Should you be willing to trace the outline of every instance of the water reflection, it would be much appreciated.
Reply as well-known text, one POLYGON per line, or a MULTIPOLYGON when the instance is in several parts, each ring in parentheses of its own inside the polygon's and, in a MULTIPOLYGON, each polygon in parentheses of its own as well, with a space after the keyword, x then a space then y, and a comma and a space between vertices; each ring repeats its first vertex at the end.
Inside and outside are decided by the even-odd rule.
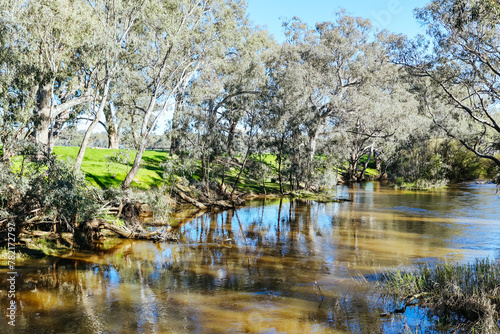
MULTIPOLYGON (((408 266, 423 262, 448 260, 465 261, 476 256, 496 256, 500 231, 497 218, 500 214, 493 187, 472 185, 432 193, 395 191, 376 182, 352 187, 338 187, 337 196, 352 199, 350 203, 328 203, 283 199, 254 202, 243 208, 219 213, 207 213, 184 224, 180 229, 182 240, 178 243, 158 243, 112 240, 98 253, 72 253, 60 258, 23 264, 17 284, 18 311, 15 330, 10 330, 5 317, 0 320, 1 332, 28 333, 227 333, 244 332, 267 333, 324 333, 347 332, 359 333, 400 332, 406 327, 430 330, 431 324, 422 321, 422 315, 407 317, 418 310, 409 310, 406 317, 380 318, 385 306, 372 292, 372 286, 364 284, 364 278, 393 266, 408 266)), ((7 271, 4 265, 0 271, 0 305, 7 305, 7 271)))

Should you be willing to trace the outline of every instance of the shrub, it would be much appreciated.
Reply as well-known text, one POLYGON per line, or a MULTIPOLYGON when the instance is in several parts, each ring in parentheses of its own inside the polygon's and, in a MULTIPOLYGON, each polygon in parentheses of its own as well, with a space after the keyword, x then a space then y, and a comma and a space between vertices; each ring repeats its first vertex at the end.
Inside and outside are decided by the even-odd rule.
POLYGON ((47 154, 36 145, 32 143, 24 143, 20 148, 20 160, 16 162, 14 168, 10 162, 0 162, 0 198, 1 212, 2 216, 16 217, 17 224, 26 224, 26 221, 36 221, 50 224, 57 223, 68 231, 72 231, 77 224, 91 220, 97 212, 99 204, 95 196, 95 190, 88 187, 82 174, 74 172, 70 163, 58 160, 55 156, 47 154))

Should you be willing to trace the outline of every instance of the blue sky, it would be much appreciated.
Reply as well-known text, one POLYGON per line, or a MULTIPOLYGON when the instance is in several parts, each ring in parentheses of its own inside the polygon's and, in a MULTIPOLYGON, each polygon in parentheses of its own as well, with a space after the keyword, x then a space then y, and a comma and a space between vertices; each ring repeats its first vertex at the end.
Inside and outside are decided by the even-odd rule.
POLYGON ((340 8, 346 9, 349 14, 370 19, 375 27, 379 29, 386 29, 394 33, 402 33, 412 38, 419 33, 424 34, 426 30, 415 19, 413 13, 414 8, 425 6, 430 0, 311 0, 246 0, 248 5, 248 11, 250 18, 256 25, 267 26, 267 30, 281 43, 284 39, 281 24, 281 18, 289 18, 297 16, 312 26, 317 22, 334 20, 334 13, 340 8))

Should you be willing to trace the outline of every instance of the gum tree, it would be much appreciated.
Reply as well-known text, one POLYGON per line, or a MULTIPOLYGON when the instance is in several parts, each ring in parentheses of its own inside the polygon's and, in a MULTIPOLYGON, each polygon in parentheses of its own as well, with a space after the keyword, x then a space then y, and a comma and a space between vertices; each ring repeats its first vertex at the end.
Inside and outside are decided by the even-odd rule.
POLYGON ((136 56, 131 63, 130 70, 135 72, 135 79, 133 85, 136 94, 131 95, 129 104, 134 106, 142 115, 140 125, 140 142, 132 168, 125 178, 123 185, 124 190, 129 188, 139 168, 143 153, 146 147, 148 138, 154 130, 161 116, 175 106, 175 97, 180 88, 195 77, 197 70, 211 50, 217 50, 235 28, 235 19, 243 14, 243 4, 236 1, 210 0, 182 0, 175 2, 146 0, 144 15, 140 25, 130 33, 131 47, 136 56))
POLYGON ((79 111, 78 107, 92 100, 90 93, 96 69, 92 63, 92 37, 95 33, 90 12, 83 1, 56 0, 46 1, 31 1, 27 2, 15 0, 1 3, 5 19, 11 22, 9 33, 12 41, 9 49, 19 57, 19 66, 16 70, 16 76, 22 77, 25 82, 30 81, 32 87, 26 88, 26 95, 33 107, 33 112, 31 128, 37 143, 45 146, 48 152, 52 150, 55 138, 66 121, 79 111))
POLYGON ((130 55, 126 52, 128 45, 130 32, 138 23, 142 8, 142 1, 137 1, 131 4, 125 1, 114 0, 116 1, 103 0, 99 1, 90 2, 88 10, 92 12, 93 23, 95 28, 95 33, 93 37, 93 46, 94 50, 93 55, 96 73, 94 82, 93 97, 89 104, 89 108, 92 116, 91 122, 86 131, 77 156, 75 164, 75 171, 80 169, 88 142, 93 131, 100 122, 104 115, 106 115, 107 130, 110 135, 110 144, 114 138, 112 134, 116 134, 116 127, 114 126, 111 108, 110 97, 112 93, 112 87, 118 84, 118 77, 122 69, 129 60, 130 55))
POLYGON ((428 26, 428 33, 432 39, 433 53, 425 52, 425 46, 418 42, 401 39, 395 43, 396 61, 406 66, 419 83, 420 97, 424 102, 427 113, 431 116, 435 124, 479 157, 492 160, 500 168, 500 161, 497 155, 500 148, 500 113, 498 108, 500 83, 500 48, 498 43, 500 36, 500 7, 497 1, 434 0, 425 7, 416 11, 417 17, 428 26))

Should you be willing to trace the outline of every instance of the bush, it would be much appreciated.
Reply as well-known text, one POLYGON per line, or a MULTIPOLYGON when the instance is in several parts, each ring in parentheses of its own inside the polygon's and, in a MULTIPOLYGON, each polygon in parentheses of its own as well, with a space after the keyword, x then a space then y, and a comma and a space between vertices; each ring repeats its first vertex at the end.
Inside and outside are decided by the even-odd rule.
POLYGON ((335 171, 334 168, 326 168, 319 173, 318 173, 314 179, 314 184, 318 185, 319 189, 321 190, 325 190, 334 188, 338 183, 338 179, 335 171))
POLYGON ((443 140, 438 144, 431 145, 431 140, 419 142, 411 143, 408 148, 400 150, 398 156, 389 171, 389 176, 393 183, 400 187, 420 189, 430 189, 440 187, 446 184, 446 180, 453 182, 459 182, 477 179, 483 177, 490 178, 494 175, 495 165, 491 160, 485 159, 481 159, 454 140, 443 140))
POLYGON ((148 205, 153 213, 153 221, 158 222, 167 223, 171 209, 169 199, 169 193, 167 187, 162 187, 157 189, 151 189, 148 191, 134 194, 133 200, 148 205))
POLYGON ((65 230, 72 232, 79 223, 85 222, 93 218, 97 212, 99 205, 95 195, 95 189, 88 188, 82 174, 74 172, 70 163, 59 161, 55 156, 47 154, 36 145, 32 143, 25 143, 20 147, 19 160, 15 162, 14 166, 9 162, 0 162, 0 206, 2 216, 16 217, 17 224, 23 224, 30 220, 52 224, 56 222, 65 230))
POLYGON ((163 175, 164 180, 166 180, 167 184, 172 185, 177 177, 184 178, 188 180, 192 178, 193 174, 197 173, 198 167, 198 162, 196 159, 190 158, 186 155, 172 155, 167 158, 160 166, 164 170, 163 175))
POLYGON ((446 172, 446 177, 453 182, 459 182, 477 179, 483 177, 490 178, 494 175, 495 165, 493 161, 486 159, 481 159, 461 145, 455 141, 449 140, 440 145, 440 150, 443 154, 443 158, 447 165, 446 172))

